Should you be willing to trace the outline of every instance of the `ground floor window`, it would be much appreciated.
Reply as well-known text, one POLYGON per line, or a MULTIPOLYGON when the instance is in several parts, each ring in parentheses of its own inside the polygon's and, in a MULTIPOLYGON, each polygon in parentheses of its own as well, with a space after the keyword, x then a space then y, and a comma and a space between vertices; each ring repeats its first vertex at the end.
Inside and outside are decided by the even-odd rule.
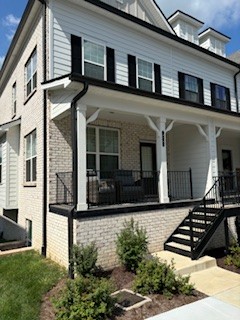
POLYGON ((26 240, 27 246, 31 246, 32 244, 32 221, 28 219, 26 219, 26 240))
POLYGON ((87 127, 87 170, 95 170, 103 172, 107 172, 119 169, 119 131, 115 129, 111 129, 107 128, 89 126, 91 127, 87 127))

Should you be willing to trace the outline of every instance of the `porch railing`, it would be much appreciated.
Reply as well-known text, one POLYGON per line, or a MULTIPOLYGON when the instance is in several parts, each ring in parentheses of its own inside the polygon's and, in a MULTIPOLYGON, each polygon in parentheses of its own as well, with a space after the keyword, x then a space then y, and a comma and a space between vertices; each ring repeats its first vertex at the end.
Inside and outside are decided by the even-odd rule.
POLYGON ((119 170, 114 171, 89 171, 87 174, 87 201, 89 206, 118 204, 129 203, 135 203, 153 201, 158 201, 158 185, 159 173, 154 171, 119 170))
MULTIPOLYGON (((87 172, 87 186, 86 184, 87 201, 88 207, 103 205, 108 205, 128 203, 151 202, 158 202, 159 200, 158 186, 159 176, 159 172, 155 171, 120 170, 112 171, 101 171, 96 170, 87 172)), ((168 184, 170 201, 179 200, 183 200, 193 198, 192 183, 192 175, 191 170, 187 171, 168 171, 168 184)), ((73 176, 72 172, 62 172, 56 174, 56 204, 73 204, 73 176)))
POLYGON ((67 205, 73 204, 73 173, 71 172, 62 172, 60 173, 56 173, 56 203, 59 204, 69 204, 67 205))
POLYGON ((240 173, 238 172, 228 172, 230 173, 219 172, 219 177, 214 177, 215 181, 219 179, 221 188, 219 190, 219 195, 223 204, 223 205, 228 204, 236 203, 240 203, 240 173))
POLYGON ((187 171, 168 171, 167 176, 168 174, 168 189, 169 197, 170 201, 193 199, 193 189, 192 176, 192 172, 191 168, 187 171))

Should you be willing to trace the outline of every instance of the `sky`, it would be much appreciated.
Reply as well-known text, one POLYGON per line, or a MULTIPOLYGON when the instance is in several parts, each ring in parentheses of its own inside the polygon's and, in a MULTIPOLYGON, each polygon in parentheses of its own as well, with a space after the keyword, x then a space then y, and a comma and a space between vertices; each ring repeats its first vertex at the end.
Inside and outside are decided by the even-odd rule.
MULTIPOLYGON (((232 38, 226 48, 228 55, 240 49, 240 0, 155 0, 167 18, 178 9, 189 14, 206 23, 203 28, 211 27, 232 38)), ((28 1, 26 0, 0 0, 0 69, 6 55, 10 44, 20 20, 28 1)))

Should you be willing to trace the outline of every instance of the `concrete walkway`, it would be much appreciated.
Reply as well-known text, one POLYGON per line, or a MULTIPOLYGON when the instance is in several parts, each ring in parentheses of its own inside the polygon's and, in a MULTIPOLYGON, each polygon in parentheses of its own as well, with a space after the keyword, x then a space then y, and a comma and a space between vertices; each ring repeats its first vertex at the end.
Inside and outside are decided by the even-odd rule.
POLYGON ((195 284, 195 288, 199 291, 204 293, 210 297, 170 311, 148 319, 151 320, 193 320, 200 320, 204 319, 211 320, 226 320, 230 319, 235 320, 240 320, 240 275, 223 269, 218 267, 214 258, 206 256, 201 258, 197 261, 193 261, 189 258, 167 251, 162 251, 155 254, 159 259, 169 262, 174 261, 176 271, 178 274, 185 275, 190 274, 190 281, 195 284))

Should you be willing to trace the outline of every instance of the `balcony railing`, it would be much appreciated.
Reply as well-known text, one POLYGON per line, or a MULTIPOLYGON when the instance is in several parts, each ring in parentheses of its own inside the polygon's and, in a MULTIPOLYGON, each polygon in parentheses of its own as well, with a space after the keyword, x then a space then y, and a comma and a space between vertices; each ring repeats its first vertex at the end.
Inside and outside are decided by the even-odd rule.
MULTIPOLYGON (((87 184, 86 186, 87 200, 88 207, 101 206, 129 203, 152 202, 159 202, 159 194, 158 190, 159 172, 155 171, 120 170, 112 171, 101 171, 96 170, 87 172, 87 184)), ((170 201, 189 199, 193 197, 192 190, 192 177, 191 170, 187 171, 168 171, 168 185, 170 201)), ((57 183, 57 187, 56 204, 73 204, 73 179, 72 172, 56 173, 57 183)))
POLYGON ((228 172, 230 173, 219 172, 219 176, 214 178, 216 179, 215 180, 219 179, 221 187, 219 191, 219 195, 223 204, 240 203, 240 174, 237 172, 228 172))

